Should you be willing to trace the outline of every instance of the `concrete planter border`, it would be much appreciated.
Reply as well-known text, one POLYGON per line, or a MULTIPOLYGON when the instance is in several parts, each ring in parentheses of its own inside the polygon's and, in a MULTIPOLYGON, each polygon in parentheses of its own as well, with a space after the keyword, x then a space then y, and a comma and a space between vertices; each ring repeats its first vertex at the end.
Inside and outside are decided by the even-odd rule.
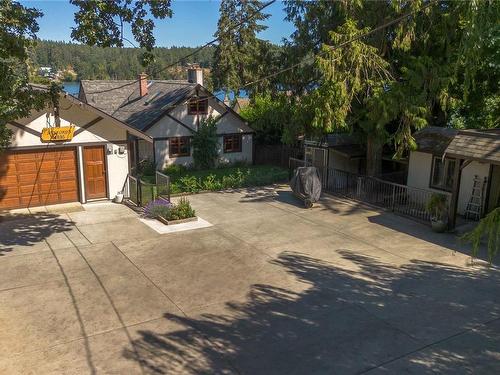
POLYGON ((161 222, 166 225, 172 225, 179 224, 196 221, 198 220, 198 217, 194 216, 194 217, 176 220, 168 220, 161 216, 157 216, 156 218, 161 222))

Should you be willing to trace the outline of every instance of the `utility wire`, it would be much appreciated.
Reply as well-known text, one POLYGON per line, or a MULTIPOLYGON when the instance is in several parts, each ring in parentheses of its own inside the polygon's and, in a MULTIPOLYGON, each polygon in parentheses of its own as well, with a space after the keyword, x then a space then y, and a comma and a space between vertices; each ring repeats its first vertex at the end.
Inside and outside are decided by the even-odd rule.
MULTIPOLYGON (((185 60, 190 57, 196 54, 205 48, 219 41, 220 37, 214 39, 197 48, 196 50, 188 54, 174 62, 156 71, 152 72, 151 76, 154 76, 168 69, 177 65, 185 60)), ((236 31, 262 11, 264 9, 268 7, 278 0, 271 0, 262 6, 250 15, 233 26, 229 27, 226 32, 236 31)), ((125 87, 133 85, 139 82, 139 78, 133 81, 120 86, 98 91, 90 92, 87 94, 95 94, 113 91, 125 87)))
MULTIPOLYGON (((335 50, 343 47, 353 42, 363 38, 388 27, 400 22, 405 19, 421 12, 432 5, 438 2, 437 0, 433 0, 428 3, 420 8, 409 12, 390 21, 366 32, 358 35, 346 41, 334 46, 330 46, 330 50, 335 50)), ((277 76, 283 73, 294 69, 317 57, 324 55, 327 52, 321 52, 305 58, 300 62, 283 69, 260 78, 256 80, 245 83, 239 88, 240 90, 273 77, 277 76)), ((200 98, 198 101, 204 100, 210 98, 217 98, 216 95, 200 98)))

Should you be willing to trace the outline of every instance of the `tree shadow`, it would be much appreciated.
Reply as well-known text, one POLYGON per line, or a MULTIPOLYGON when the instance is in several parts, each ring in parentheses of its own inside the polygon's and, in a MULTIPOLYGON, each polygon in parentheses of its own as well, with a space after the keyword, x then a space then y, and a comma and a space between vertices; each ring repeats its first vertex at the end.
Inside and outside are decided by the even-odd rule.
POLYGON ((0 216, 0 256, 4 256, 8 253, 13 251, 16 246, 33 246, 43 241, 54 233, 59 233, 72 230, 74 226, 74 222, 64 218, 59 215, 51 213, 37 213, 35 214, 13 214, 3 219, 0 216))
MULTIPOLYGON (((265 284, 253 284, 245 303, 227 302, 222 309, 189 317, 165 313, 164 318, 183 327, 172 331, 141 330, 134 344, 134 350, 125 349, 123 355, 127 358, 139 362, 146 371, 159 374, 181 373, 192 374, 315 374, 360 373, 403 357, 427 347, 429 362, 422 358, 412 363, 417 373, 433 371, 429 363, 438 363, 440 370, 451 372, 470 360, 470 353, 462 347, 430 344, 500 316, 499 293, 500 279, 497 268, 468 270, 430 262, 414 261, 400 267, 383 263, 375 258, 347 250, 339 250, 340 259, 337 265, 292 251, 286 251, 270 263, 308 285, 308 289, 302 291, 265 284)), ((500 355, 500 338, 483 343, 484 347, 470 348, 476 361, 486 368, 495 364, 493 356, 500 355)))
MULTIPOLYGON (((375 224, 397 231, 418 239, 461 253, 465 255, 471 256, 472 252, 472 248, 470 244, 461 241, 459 237, 453 233, 437 233, 432 231, 430 227, 406 218, 400 217, 390 213, 380 212, 382 213, 368 217, 369 222, 375 224)), ((478 259, 484 262, 488 262, 487 247, 486 243, 483 243, 480 248, 477 258, 478 259)), ((500 259, 493 259, 493 264, 500 265, 500 259)))

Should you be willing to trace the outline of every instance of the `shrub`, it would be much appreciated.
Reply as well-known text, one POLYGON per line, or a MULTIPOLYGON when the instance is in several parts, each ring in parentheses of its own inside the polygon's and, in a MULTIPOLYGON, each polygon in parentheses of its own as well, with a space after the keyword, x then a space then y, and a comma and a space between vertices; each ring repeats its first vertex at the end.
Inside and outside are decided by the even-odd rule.
POLYGON ((163 171, 164 174, 171 176, 179 176, 185 173, 188 169, 186 166, 179 164, 174 164, 167 166, 163 171))
POLYGON ((205 190, 212 190, 210 191, 218 190, 222 189, 222 183, 219 179, 218 181, 216 177, 214 174, 209 174, 205 179, 201 181, 202 189, 205 190))
POLYGON ((167 216, 170 209, 171 209, 172 205, 171 203, 165 200, 161 199, 157 199, 150 202, 145 206, 144 211, 145 216, 152 218, 155 218, 159 216, 166 217, 166 214, 167 216))
POLYGON ((193 136, 191 143, 193 147, 193 158, 195 167, 201 169, 209 169, 215 166, 218 156, 218 147, 217 126, 216 119, 210 117, 202 121, 197 132, 193 136))
POLYGON ((194 176, 184 176, 179 179, 180 186, 182 191, 187 192, 195 193, 199 191, 200 191, 197 178, 194 176))
POLYGON ((151 176, 155 175, 156 168, 153 162, 147 159, 146 160, 142 160, 138 165, 138 174, 142 175, 151 176))
POLYGON ((188 199, 184 197, 181 197, 179 202, 171 207, 168 211, 167 216, 163 216, 168 220, 179 220, 188 218, 195 217, 195 210, 192 208, 188 199))

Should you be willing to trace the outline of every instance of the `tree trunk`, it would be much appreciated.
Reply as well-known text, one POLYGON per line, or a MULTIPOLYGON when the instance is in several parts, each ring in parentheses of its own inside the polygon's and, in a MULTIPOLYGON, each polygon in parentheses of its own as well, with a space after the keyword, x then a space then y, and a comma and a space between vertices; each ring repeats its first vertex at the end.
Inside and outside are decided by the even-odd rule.
POLYGON ((374 137, 369 135, 367 139, 367 150, 366 157, 367 155, 366 170, 366 174, 369 176, 375 176, 381 173, 382 165, 382 158, 383 144, 374 137))

